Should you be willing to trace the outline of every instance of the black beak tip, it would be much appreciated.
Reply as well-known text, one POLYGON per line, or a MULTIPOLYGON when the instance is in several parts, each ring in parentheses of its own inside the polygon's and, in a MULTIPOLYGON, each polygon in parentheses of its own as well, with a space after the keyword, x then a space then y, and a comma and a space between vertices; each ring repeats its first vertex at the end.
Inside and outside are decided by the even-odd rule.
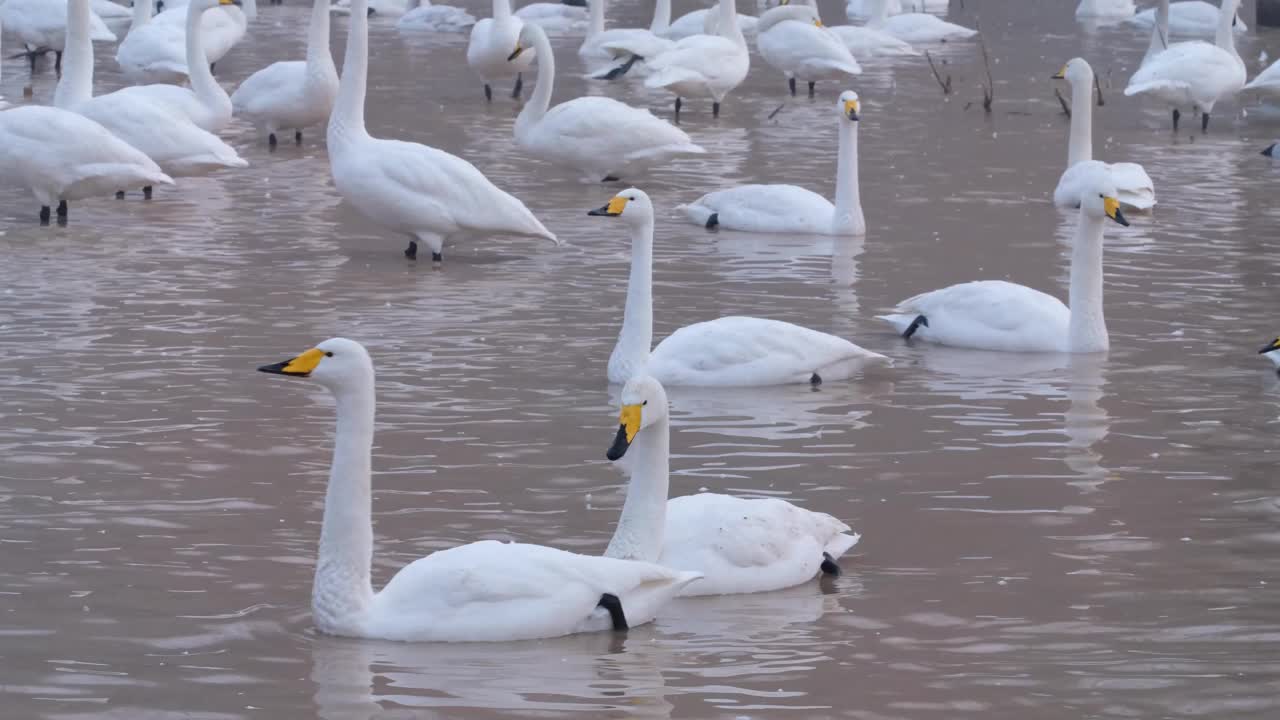
POLYGON ((1258 354, 1266 354, 1272 351, 1277 349, 1276 343, 1272 342, 1261 348, 1258 352, 1258 354))
POLYGON ((609 212, 607 206, 600 208, 591 210, 587 212, 587 216, 613 217, 613 214, 609 212))
POLYGON ((285 369, 293 360, 287 360, 280 362, 261 366, 257 368, 258 371, 264 373, 282 375, 295 375, 297 374, 284 372, 285 369))
POLYGON ((1119 225, 1127 227, 1131 225, 1129 222, 1119 210, 1117 210, 1114 219, 1119 225))
POLYGON ((1274 143, 1259 153, 1266 157, 1275 157, 1275 151, 1278 143, 1274 143))
POLYGON ((620 426, 614 442, 606 452, 606 456, 609 461, 616 461, 623 457, 629 448, 630 443, 628 439, 625 426, 620 426))
POLYGON ((522 50, 516 50, 507 56, 507 61, 509 62, 513 60, 521 54, 522 50))
POLYGON ((859 114, 855 111, 848 112, 848 118, 852 121, 857 123, 860 119, 859 114))

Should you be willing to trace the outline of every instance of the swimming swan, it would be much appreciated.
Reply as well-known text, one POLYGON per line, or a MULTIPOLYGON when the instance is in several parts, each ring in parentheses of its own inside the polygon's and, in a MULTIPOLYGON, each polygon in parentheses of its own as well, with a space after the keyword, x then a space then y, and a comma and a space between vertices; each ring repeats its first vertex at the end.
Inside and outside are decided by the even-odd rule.
POLYGON ((727 229, 751 232, 820 234, 825 235, 862 235, 867 230, 859 194, 857 143, 860 104, 857 92, 844 91, 835 105, 838 122, 838 147, 836 161, 835 204, 814 192, 794 185, 778 184, 751 184, 709 193, 689 204, 680 207, 690 220, 709 229, 720 227, 727 229))
POLYGON ((944 42, 951 39, 962 39, 971 37, 977 34, 976 30, 945 21, 931 14, 920 12, 910 12, 889 16, 887 10, 887 0, 871 0, 874 4, 871 16, 867 23, 867 27, 887 33, 911 44, 921 43, 944 42))
POLYGON ((308 31, 306 61, 282 61, 273 63, 249 76, 230 97, 236 113, 266 130, 270 147, 277 144, 276 131, 293 128, 296 143, 302 143, 302 129, 328 122, 337 95, 339 80, 330 49, 329 0, 314 0, 308 31))
POLYGON ((337 424, 312 595, 312 610, 316 629, 331 635, 403 641, 503 641, 553 637, 604 629, 622 630, 650 621, 658 609, 688 584, 701 577, 696 573, 675 571, 653 564, 582 555, 537 545, 483 541, 435 552, 400 569, 378 593, 370 585, 373 539, 371 515, 371 457, 375 411, 374 370, 367 351, 354 341, 335 337, 290 360, 258 368, 265 373, 313 379, 332 392, 336 401, 337 424))
POLYGON ((367 0, 352 0, 348 39, 338 96, 328 124, 327 139, 332 177, 339 193, 369 219, 411 236, 405 257, 416 258, 419 240, 430 247, 434 261, 441 261, 445 239, 468 232, 527 235, 559 242, 519 200, 494 186, 478 169, 465 160, 423 144, 373 138, 366 131, 364 116, 368 62, 368 35, 367 0))
MULTIPOLYGON (((1203 0, 1185 0, 1169 3, 1168 31, 1180 35, 1192 35, 1213 38, 1216 34, 1219 18, 1219 7, 1203 0)), ((1151 8, 1139 12, 1127 21, 1142 27, 1151 27, 1156 24, 1158 8, 1151 8)), ((1237 15, 1234 22, 1234 31, 1238 33, 1248 32, 1248 25, 1237 15)))
POLYGON ((411 0, 407 10, 397 21, 397 27, 401 30, 415 30, 437 32, 459 32, 473 26, 477 19, 464 9, 459 7, 432 4, 429 0, 411 0))
POLYGON ((629 454, 633 459, 626 497, 618 525, 606 551, 605 557, 658 563, 668 568, 701 573, 702 579, 683 588, 681 596, 769 592, 808 582, 820 573, 839 575, 837 559, 859 542, 860 536, 832 515, 807 510, 777 498, 747 499, 712 492, 669 498, 669 406, 664 387, 652 377, 638 376, 628 381, 622 391, 619 429, 606 457, 614 462, 629 454))
POLYGON ((1104 352, 1110 347, 1103 309, 1103 230, 1108 218, 1122 225, 1128 225, 1121 211, 1116 189, 1107 175, 1095 175, 1088 193, 1083 196, 1070 267, 1069 306, 1052 296, 1025 286, 1003 281, 978 281, 954 285, 915 296, 900 303, 890 314, 878 317, 891 325, 907 339, 915 338, 950 346, 1010 352, 1058 352, 1079 353, 1104 352))
POLYGON ((1206 132, 1212 110, 1216 103, 1237 93, 1244 87, 1247 78, 1245 66, 1235 49, 1232 26, 1239 0, 1223 0, 1215 44, 1196 41, 1175 43, 1143 64, 1134 74, 1124 92, 1126 96, 1149 94, 1172 106, 1173 130, 1177 130, 1182 106, 1202 113, 1201 130, 1206 132))
POLYGON ((1109 174, 1118 191, 1118 198, 1124 206, 1140 210, 1149 210, 1156 203, 1153 182, 1143 167, 1135 163, 1105 163, 1093 160, 1092 147, 1092 98, 1094 74, 1088 63, 1081 58, 1073 58, 1053 78, 1069 80, 1072 88, 1072 103, 1067 166, 1054 192, 1054 202, 1056 206, 1073 209, 1079 207, 1081 195, 1095 184, 1088 178, 1099 172, 1109 174))
POLYGON ((669 50, 646 60, 650 73, 645 80, 645 86, 652 89, 666 89, 676 95, 674 116, 677 123, 683 96, 710 96, 713 101, 713 117, 718 117, 721 101, 745 79, 750 67, 749 54, 745 38, 736 21, 735 0, 719 0, 719 35, 695 35, 679 41, 669 50))
POLYGON ((551 45, 542 27, 526 23, 512 55, 513 60, 529 47, 535 51, 539 66, 533 95, 517 117, 514 128, 515 144, 530 154, 548 161, 580 170, 589 180, 616 179, 633 174, 683 155, 706 153, 703 148, 693 143, 685 132, 648 112, 607 97, 589 96, 579 97, 549 108, 553 88, 555 68, 551 45))
POLYGON ((491 84, 497 80, 514 76, 516 80, 512 93, 512 98, 519 98, 523 87, 522 73, 531 67, 535 53, 531 52, 524 53, 514 61, 507 59, 518 40, 524 21, 512 14, 509 0, 492 0, 493 17, 478 20, 472 28, 466 53, 467 64, 482 80, 486 101, 492 101, 491 84))
POLYGON ((652 349, 652 271, 654 208, 648 196, 637 188, 619 193, 606 205, 587 214, 621 219, 631 232, 631 262, 623 324, 608 364, 608 378, 611 383, 624 383, 639 374, 648 374, 667 385, 706 386, 757 386, 808 383, 846 379, 869 364, 890 363, 889 359, 838 337, 785 322, 752 317, 732 316, 686 326, 677 330, 652 349))
POLYGON ((756 45, 766 63, 783 73, 787 80, 791 96, 796 95, 796 79, 807 82, 810 97, 814 96, 816 82, 823 80, 843 80, 861 73, 862 69, 840 38, 823 27, 816 8, 804 4, 794 5, 789 4, 773 8, 762 14, 757 26, 756 45))

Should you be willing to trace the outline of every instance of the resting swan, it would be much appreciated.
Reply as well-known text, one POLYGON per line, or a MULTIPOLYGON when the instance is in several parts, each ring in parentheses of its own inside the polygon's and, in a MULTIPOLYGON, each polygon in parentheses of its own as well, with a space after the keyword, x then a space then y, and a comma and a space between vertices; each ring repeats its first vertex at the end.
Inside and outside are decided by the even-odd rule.
POLYGON ((268 145, 277 146, 276 131, 294 129, 295 143, 302 143, 302 129, 328 122, 337 95, 339 80, 330 49, 329 0, 314 0, 308 31, 306 61, 284 61, 276 62, 254 73, 241 83, 230 99, 237 114, 264 128, 268 135, 268 145))
POLYGON ((366 217, 412 237, 404 255, 416 259, 419 240, 429 246, 434 261, 441 261, 445 239, 468 232, 527 235, 559 242, 519 200, 497 188, 473 164, 448 153, 422 144, 373 138, 366 131, 364 116, 368 62, 368 35, 367 0, 352 0, 348 39, 338 96, 328 124, 327 141, 332 176, 338 192, 366 217))
POLYGON ((1116 189, 1107 175, 1096 175, 1082 201, 1070 268, 1069 307, 1051 295, 1006 281, 979 281, 955 285, 914 296, 900 303, 890 314, 878 317, 891 325, 907 339, 916 338, 949 346, 1009 352, 1058 352, 1079 353, 1104 352, 1110 347, 1103 309, 1103 246, 1104 222, 1109 218, 1122 225, 1128 225, 1121 211, 1116 189))
POLYGON ((1216 103, 1237 93, 1244 87, 1247 78, 1245 66, 1235 49, 1232 28, 1239 0, 1222 0, 1215 44, 1193 41, 1171 44, 1162 52, 1149 59, 1134 73, 1124 94, 1128 96, 1149 94, 1172 106, 1173 129, 1176 133, 1182 106, 1202 113, 1201 131, 1206 132, 1212 110, 1216 103))
POLYGON ((573 33, 585 31, 588 20, 587 0, 565 0, 561 2, 532 2, 515 10, 514 15, 525 23, 537 24, 550 35, 573 33))
MULTIPOLYGON (((865 26, 849 25, 839 25, 837 26, 826 26, 828 31, 839 38, 855 59, 862 60, 880 56, 920 55, 908 43, 886 32, 865 26)), ((805 4, 817 11, 818 7, 816 0, 805 0, 805 4)), ((946 3, 941 9, 946 10, 946 3)), ((921 8, 912 12, 925 10, 921 8)), ((901 12, 900 8, 894 12, 901 12)))
POLYGON ((436 32, 459 32, 473 26, 477 19, 463 8, 445 5, 436 5, 427 0, 411 0, 407 10, 397 21, 397 27, 402 30, 416 30, 436 32))
POLYGON ((605 206, 587 213, 593 216, 620 217, 631 233, 632 254, 623 324, 608 364, 608 378, 611 383, 624 383, 639 374, 648 374, 668 385, 707 386, 757 386, 808 383, 846 379, 869 364, 890 363, 889 359, 838 337, 785 322, 751 317, 732 316, 686 326, 676 331, 652 349, 652 271, 654 208, 648 196, 638 189, 629 189, 618 194, 605 206))
POLYGON ((712 192, 681 208, 690 220, 709 229, 717 228, 753 232, 837 235, 861 235, 865 233, 866 225, 859 194, 857 144, 859 113, 859 100, 856 92, 844 91, 835 106, 838 119, 838 146, 836 164, 835 204, 814 192, 794 185, 776 184, 753 184, 712 192))
POLYGON ((718 117, 721 101, 745 79, 750 65, 749 54, 745 38, 736 21, 735 0, 719 0, 719 12, 718 35, 696 35, 681 40, 671 49, 652 58, 645 58, 651 74, 645 79, 645 86, 652 89, 666 89, 676 95, 674 116, 677 123, 683 96, 710 96, 713 101, 713 117, 718 117))
POLYGON ((874 4, 871 17, 867 23, 868 27, 890 34, 906 42, 914 44, 919 43, 944 42, 951 39, 963 39, 976 35, 978 31, 945 21, 931 14, 920 12, 910 12, 890 16, 887 11, 887 0, 871 0, 874 4))
POLYGON ((840 38, 823 27, 816 8, 806 5, 792 5, 788 4, 770 9, 761 15, 757 27, 756 44, 761 55, 769 65, 783 73, 787 80, 791 96, 796 95, 796 78, 808 83, 809 97, 814 97, 816 81, 824 80, 843 80, 861 73, 862 69, 840 38))
POLYGON ((516 80, 512 93, 512 98, 519 98, 522 90, 522 73, 530 68, 534 60, 534 52, 524 53, 513 61, 508 59, 512 49, 518 41, 524 22, 512 14, 509 0, 492 0, 493 17, 478 20, 472 28, 466 55, 468 65, 482 80, 484 92, 487 102, 492 100, 491 84, 497 80, 514 76, 516 80))
POLYGON ((605 557, 655 562, 671 569, 698 572, 702 579, 683 588, 680 595, 742 594, 778 590, 807 582, 820 573, 839 575, 837 559, 859 542, 860 536, 832 515, 807 510, 777 498, 747 499, 712 492, 669 498, 669 403, 663 386, 652 377, 640 376, 628 380, 621 394, 620 426, 606 457, 614 462, 629 454, 633 459, 623 510, 605 557))
POLYGON ((681 155, 702 154, 706 151, 692 142, 685 132, 645 110, 635 108, 611 98, 595 96, 579 97, 549 108, 554 82, 555 66, 551 43, 540 26, 526 23, 511 58, 516 58, 530 46, 535 52, 539 66, 533 95, 517 117, 514 128, 516 144, 526 152, 545 160, 577 169, 592 181, 615 180, 663 163, 681 155))
POLYGON ((335 395, 337 424, 312 595, 312 608, 316 629, 331 635, 403 641, 504 641, 552 637, 605 629, 623 630, 652 620, 658 609, 700 575, 668 569, 655 564, 581 555, 538 545, 482 541, 435 552, 402 568, 375 594, 370 582, 373 541, 371 513, 371 458, 375 411, 374 370, 368 354, 358 342, 335 337, 289 360, 258 368, 262 372, 316 380, 335 395))
MULTIPOLYGON (((1184 0, 1169 3, 1168 31, 1180 35, 1192 35, 1213 38, 1216 33, 1219 17, 1219 8, 1211 3, 1200 0, 1184 0)), ((1151 27, 1156 24, 1157 9, 1151 8, 1137 13, 1128 22, 1145 27, 1151 27)), ((1237 15, 1234 24, 1234 31, 1238 33, 1248 32, 1248 25, 1237 15)))
POLYGON ((1109 174, 1117 189, 1119 200, 1124 206, 1139 210, 1148 210, 1155 205, 1155 193, 1152 180, 1141 165, 1134 163, 1104 163, 1092 159, 1092 97, 1094 74, 1089 64, 1083 58, 1073 58, 1053 78, 1069 80, 1072 88, 1072 104, 1073 112, 1071 116, 1067 167, 1054 192, 1054 202, 1056 206, 1073 209, 1079 207, 1081 195, 1094 184, 1090 179, 1096 173, 1109 174))

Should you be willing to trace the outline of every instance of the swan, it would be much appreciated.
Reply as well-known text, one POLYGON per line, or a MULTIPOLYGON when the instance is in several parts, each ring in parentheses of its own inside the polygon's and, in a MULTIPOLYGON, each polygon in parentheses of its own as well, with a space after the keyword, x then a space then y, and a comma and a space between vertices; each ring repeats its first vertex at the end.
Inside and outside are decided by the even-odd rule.
POLYGON ((468 232, 517 234, 543 238, 560 243, 519 200, 496 187, 471 163, 438 149, 416 143, 372 138, 366 130, 364 116, 368 62, 368 20, 365 8, 367 0, 352 0, 347 46, 337 100, 328 123, 327 140, 332 178, 340 195, 373 221, 412 236, 405 257, 416 258, 418 240, 427 244, 435 261, 440 262, 445 239, 468 232))
POLYGON ((862 69, 842 41, 823 27, 816 9, 807 5, 792 5, 788 4, 770 9, 761 15, 757 26, 756 45, 765 62, 785 75, 792 96, 796 95, 796 78, 808 83, 809 97, 814 97, 816 82, 822 80, 842 80, 861 73, 862 69))
MULTIPOLYGON (((99 123, 113 133, 150 157, 166 174, 174 177, 206 174, 217 169, 246 167, 247 163, 232 148, 210 133, 198 127, 166 105, 130 93, 116 92, 94 97, 92 93, 94 58, 88 34, 89 0, 70 0, 66 48, 68 66, 55 90, 54 106, 71 110, 99 123)), ((144 186, 144 195, 150 198, 150 186, 144 186)))
MULTIPOLYGON (((863 60, 881 56, 906 56, 919 54, 910 44, 886 32, 865 26, 845 25, 826 26, 827 30, 841 40, 856 60, 863 60)), ((805 0, 805 4, 817 11, 818 7, 816 0, 805 0)), ((946 3, 942 2, 942 10, 946 11, 946 3)), ((912 12, 924 12, 923 8, 912 12)))
POLYGON ((887 12, 886 0, 873 0, 873 11, 867 23, 867 27, 887 33, 909 43, 944 42, 951 39, 962 39, 971 37, 977 34, 975 30, 942 20, 934 15, 918 12, 903 13, 891 16, 887 12))
MULTIPOLYGON (((1219 18, 1219 8, 1208 2, 1201 0, 1185 0, 1169 3, 1169 30, 1180 35, 1192 35, 1212 38, 1216 34, 1219 18)), ((1157 21, 1157 8, 1152 8, 1137 13, 1127 21, 1143 27, 1154 27, 1157 21)), ((1235 20, 1234 31, 1240 33, 1247 32, 1248 25, 1237 15, 1235 20)))
POLYGON ((515 10, 513 14, 524 22, 540 25, 548 34, 563 34, 581 32, 586 29, 589 15, 586 0, 565 0, 561 2, 533 2, 515 10))
POLYGON ((1261 348, 1257 353, 1266 357, 1271 360, 1277 372, 1280 373, 1280 351, 1280 337, 1277 337, 1261 348))
MULTIPOLYGON (((401 17, 410 9, 412 0, 370 0, 366 8, 366 14, 397 18, 401 17)), ((330 12, 336 15, 349 15, 351 11, 351 3, 347 0, 339 0, 331 5, 330 12)))
MULTIPOLYGON (((224 57, 246 34, 249 22, 257 17, 256 0, 242 0, 242 4, 224 5, 201 17, 201 30, 209 62, 212 66, 224 57)), ((179 6, 164 9, 152 19, 152 23, 166 24, 185 29, 187 16, 184 8, 179 6)))
POLYGON ((1103 311, 1103 223, 1109 218, 1121 225, 1129 225, 1122 213, 1115 186, 1107 175, 1095 175, 1082 199, 1070 269, 1069 307, 1054 297, 1022 285, 1001 281, 979 281, 959 284, 917 295, 898 304, 889 315, 877 316, 897 329, 905 339, 917 338, 949 346, 1009 352, 1054 352, 1085 353, 1106 351, 1110 345, 1103 311))
POLYGON ((623 510, 604 557, 657 563, 670 569, 700 573, 702 579, 681 589, 684 596, 769 592, 808 582, 820 573, 839 575, 837 559, 859 542, 860 536, 845 523, 828 514, 808 510, 777 498, 749 499, 708 492, 669 499, 669 402, 662 384, 650 376, 637 376, 628 381, 622 391, 619 429, 606 457, 615 462, 629 453, 633 459, 623 510))
POLYGON ((131 8, 125 6, 109 0, 91 0, 91 9, 95 15, 104 20, 126 20, 132 17, 132 12, 131 8))
POLYGON ((491 83, 496 80, 515 76, 516 80, 512 93, 512 98, 519 98, 523 86, 522 73, 531 67, 535 53, 524 53, 514 61, 508 59, 511 49, 517 44, 524 21, 512 15, 510 0, 492 0, 493 17, 478 20, 472 28, 466 55, 468 65, 482 80, 486 101, 492 101, 491 83))
POLYGON ((589 216, 620 217, 630 232, 632 247, 631 266, 622 328, 608 364, 608 378, 611 383, 625 383, 638 374, 647 374, 670 386, 761 386, 800 383, 818 384, 825 380, 844 380, 869 364, 891 363, 885 356, 866 350, 842 338, 781 321, 751 317, 729 316, 680 328, 652 349, 652 269, 654 208, 647 194, 633 187, 618 194, 604 207, 588 212, 589 216))
MULTIPOLYGON (((581 555, 538 545, 481 541, 435 552, 400 569, 380 591, 373 592, 370 575, 373 545, 371 509, 371 461, 375 411, 374 369, 366 348, 351 340, 333 337, 291 359, 257 368, 260 372, 314 380, 334 394, 337 418, 333 456, 325 501, 312 596, 312 613, 317 630, 331 635, 403 641, 504 641, 553 637, 605 629, 622 630, 651 621, 658 610, 687 585, 700 578, 699 573, 673 570, 651 563, 581 555)), ((354 0, 352 19, 356 18, 363 0, 354 0)))
POLYGON ((42 224, 48 224, 52 207, 56 205, 59 224, 65 224, 68 216, 68 202, 96 196, 108 195, 121 189, 174 183, 154 161, 98 123, 76 113, 52 107, 27 105, 0 112, 0 175, 10 183, 27 187, 41 205, 40 216, 42 224))
POLYGON ((1094 74, 1089 64, 1083 58, 1073 58, 1053 78, 1069 80, 1072 88, 1072 106, 1074 110, 1071 116, 1067 167, 1054 192, 1054 203, 1060 207, 1073 209, 1079 207, 1081 194, 1093 185, 1090 178, 1097 173, 1109 174, 1117 189, 1119 199, 1123 206, 1139 210, 1149 210, 1156 202, 1153 182, 1143 167, 1135 163, 1105 163, 1092 160, 1092 97, 1094 74))
POLYGON ((402 30, 420 30, 436 32, 459 32, 473 26, 477 19, 463 8, 445 5, 434 5, 428 0, 410 0, 410 5, 407 10, 397 21, 397 27, 402 30))
MULTIPOLYGON (((889 15, 905 13, 947 13, 950 0, 887 0, 886 11, 889 15)), ((851 20, 864 20, 873 15, 875 0, 848 0, 846 7, 846 16, 851 20)))
POLYGON ((613 72, 607 72, 599 77, 613 79, 629 70, 633 61, 660 54, 674 47, 674 41, 664 38, 663 34, 670 25, 671 11, 671 0, 656 0, 653 18, 648 29, 622 28, 604 29, 604 0, 592 0, 589 29, 579 50, 579 57, 589 66, 599 66, 625 57, 630 60, 613 72))
POLYGON ((302 129, 328 122, 337 95, 339 80, 330 49, 329 0, 314 0, 308 28, 306 60, 276 62, 252 74, 236 90, 230 98, 236 114, 267 130, 269 146, 277 145, 276 131, 293 128, 295 142, 301 144, 302 129))
POLYGON ((1133 16, 1136 11, 1134 0, 1080 0, 1075 12, 1076 18, 1116 18, 1133 16))
POLYGON ((1172 44, 1144 64, 1134 73, 1124 94, 1128 96, 1150 94, 1172 106, 1173 128, 1177 130, 1181 106, 1202 112, 1201 130, 1206 132, 1212 110, 1216 103, 1239 92, 1244 86, 1247 79, 1245 65, 1235 50, 1232 26, 1239 0, 1223 0, 1215 44, 1193 41, 1172 44))
POLYGON ((820 234, 825 235, 865 235, 866 225, 860 199, 858 178, 857 133, 859 118, 859 99, 856 92, 844 91, 835 106, 838 117, 838 142, 835 203, 809 190, 794 185, 776 184, 751 184, 709 193, 680 208, 690 220, 709 229, 718 227, 750 232, 820 234))
MULTIPOLYGON (((34 74, 36 58, 48 52, 55 52, 55 69, 60 73, 67 29, 67 3, 59 0, 4 0, 0 5, 0 23, 10 34, 19 37, 25 48, 25 55, 34 74)), ((89 21, 90 40, 97 42, 115 42, 117 38, 97 15, 91 13, 89 21)))
MULTIPOLYGON (((662 35, 669 40, 677 41, 693 36, 705 34, 715 34, 715 29, 718 23, 716 18, 718 11, 713 8, 705 8, 689 12, 671 22, 666 31, 662 35)), ((746 14, 736 13, 738 27, 745 37, 755 35, 758 18, 746 14)))
MULTIPOLYGON (((186 8, 181 6, 170 8, 152 18, 153 0, 134 0, 133 17, 129 33, 117 48, 116 61, 126 78, 135 83, 182 83, 188 79, 188 68, 186 58, 186 8)), ((244 36, 247 26, 246 14, 233 5, 220 6, 203 14, 200 19, 202 45, 211 69, 244 36)), ((246 8, 257 0, 244 0, 246 8)))
POLYGON ((1161 53, 1169 46, 1169 20, 1170 4, 1169 0, 1158 0, 1158 5, 1155 9, 1155 21, 1152 28, 1152 32, 1147 51, 1139 65, 1140 67, 1146 64, 1157 55, 1161 53))
POLYGON ((650 73, 645 80, 645 86, 652 89, 663 88, 675 94, 675 118, 678 123, 683 96, 704 95, 713 98, 713 117, 718 117, 721 103, 727 94, 737 87, 746 78, 750 63, 746 40, 736 21, 735 0, 719 0, 719 35, 695 35, 679 41, 669 50, 646 60, 650 73))
POLYGON ((1280 60, 1277 60, 1259 74, 1251 81, 1246 84, 1243 89, 1274 97, 1280 97, 1280 60))
POLYGON ((514 134, 517 146, 530 154, 545 160, 577 169, 593 181, 617 179, 665 162, 680 155, 703 154, 705 150, 692 142, 685 132, 645 110, 635 108, 611 98, 594 96, 575 98, 549 109, 555 74, 554 58, 549 38, 540 26, 526 23, 512 57, 516 57, 531 46, 538 59, 538 71, 532 98, 521 111, 515 123, 514 134))

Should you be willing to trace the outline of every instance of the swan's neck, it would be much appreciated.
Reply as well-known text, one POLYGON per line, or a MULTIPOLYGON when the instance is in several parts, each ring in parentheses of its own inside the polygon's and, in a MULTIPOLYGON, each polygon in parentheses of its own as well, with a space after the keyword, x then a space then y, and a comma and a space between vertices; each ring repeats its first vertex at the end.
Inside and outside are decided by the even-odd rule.
POLYGON ((719 0, 719 21, 717 30, 719 35, 731 40, 744 47, 746 43, 744 35, 738 25, 735 0, 719 0))
MULTIPOLYGON (((351 0, 348 38, 338 95, 329 121, 328 134, 330 144, 338 144, 333 141, 348 136, 355 137, 366 136, 364 116, 368 62, 368 37, 367 0, 351 0)), ((495 5, 506 0, 495 0, 495 5)))
POLYGON ((94 68, 93 52, 90 37, 90 12, 89 0, 70 0, 68 8, 63 69, 63 74, 55 89, 54 104, 57 108, 68 109, 73 108, 91 99, 94 68))
POLYGON ((605 553, 606 557, 649 562, 659 562, 664 541, 665 517, 669 492, 669 420, 663 419, 639 431, 626 454, 632 458, 632 471, 622 512, 615 532, 605 553))
POLYGON ((1072 84, 1072 111, 1070 125, 1068 168, 1080 162, 1092 160, 1092 137, 1091 133, 1092 115, 1092 73, 1088 78, 1072 84))
POLYGON ((320 630, 345 634, 364 617, 373 599, 370 572, 373 544, 371 514, 371 459, 375 401, 372 372, 363 383, 335 392, 337 421, 332 467, 326 495, 312 599, 314 619, 320 630))
POLYGON ((134 0, 130 29, 130 31, 138 29, 149 22, 152 18, 154 10, 154 5, 152 0, 134 0))
POLYGON ((631 265, 622 327, 608 366, 610 382, 624 383, 642 369, 647 362, 652 344, 653 327, 652 284, 653 220, 633 229, 631 239, 631 265))
POLYGON ((308 71, 311 75, 325 65, 332 65, 332 57, 330 49, 330 5, 329 0, 315 0, 308 28, 306 60, 308 71))
POLYGON ((1068 349, 1072 352, 1095 352, 1108 350, 1109 342, 1103 309, 1103 229, 1104 219, 1091 216, 1081 208, 1073 249, 1070 272, 1068 349))
POLYGON ((1155 16, 1155 22, 1149 46, 1141 64, 1144 64, 1153 57, 1166 49, 1169 37, 1169 0, 1160 0, 1155 16))
POLYGON ((492 5, 492 13, 495 24, 504 24, 510 21, 513 14, 510 2, 510 0, 493 0, 492 5))
POLYGON ((516 132, 523 132, 537 123, 544 117, 549 108, 553 90, 555 74, 555 65, 552 47, 545 33, 532 30, 534 51, 538 66, 534 91, 530 100, 521 111, 516 121, 516 132))
POLYGON ((672 9, 671 6, 671 0, 656 0, 654 15, 650 28, 651 33, 658 35, 666 32, 670 26, 672 9))
POLYGON ((1233 26, 1238 6, 1238 0, 1223 0, 1221 5, 1219 21, 1216 33, 1215 44, 1219 47, 1238 57, 1238 53, 1235 48, 1233 26))
POLYGON ((833 221, 835 230, 842 233, 860 233, 865 231, 865 220, 860 201, 860 191, 858 175, 857 137, 858 123, 843 118, 840 122, 836 181, 834 205, 835 213, 833 221))
POLYGON ((186 59, 192 90, 203 103, 217 102, 226 97, 226 93, 216 82, 209 68, 208 60, 203 48, 203 34, 200 29, 204 8, 193 2, 188 6, 186 22, 186 59))
POLYGON ((872 9, 867 24, 872 25, 884 24, 888 17, 888 0, 872 0, 872 9))
POLYGON ((605 0, 588 0, 589 10, 589 25, 585 38, 590 39, 603 32, 605 28, 605 0))

